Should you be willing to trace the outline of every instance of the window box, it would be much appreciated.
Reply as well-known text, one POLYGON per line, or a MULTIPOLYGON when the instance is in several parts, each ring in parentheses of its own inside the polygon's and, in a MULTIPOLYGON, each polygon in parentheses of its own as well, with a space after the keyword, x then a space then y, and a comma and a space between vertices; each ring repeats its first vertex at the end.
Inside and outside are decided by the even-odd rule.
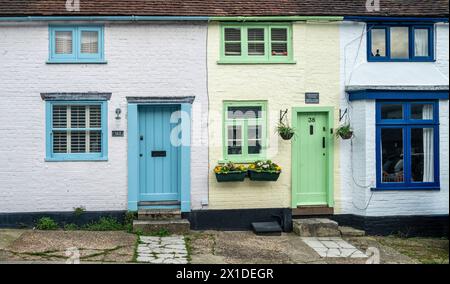
POLYGON ((66 25, 62 26, 49 26, 49 59, 47 63, 55 63, 59 64, 64 63, 105 63, 104 52, 104 30, 103 26, 81 26, 66 25))
POLYGON ((284 24, 250 23, 238 23, 234 24, 223 24, 221 27, 221 48, 219 64, 290 64, 295 63, 293 60, 292 33, 290 24, 284 24))
POLYGON ((430 62, 434 61, 434 27, 430 24, 407 24, 394 23, 390 24, 367 24, 367 56, 369 62, 430 62))
POLYGON ((251 181, 277 181, 279 177, 281 172, 260 172, 249 170, 248 174, 251 181))
POLYGON ((226 173, 215 173, 216 178, 217 182, 242 182, 244 181, 247 174, 246 172, 230 172, 226 173))

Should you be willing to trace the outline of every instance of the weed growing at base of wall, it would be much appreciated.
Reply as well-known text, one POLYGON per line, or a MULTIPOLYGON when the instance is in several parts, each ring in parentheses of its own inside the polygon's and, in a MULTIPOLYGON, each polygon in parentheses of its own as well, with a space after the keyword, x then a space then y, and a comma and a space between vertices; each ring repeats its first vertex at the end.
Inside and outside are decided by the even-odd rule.
POLYGON ((60 227, 58 225, 52 218, 48 217, 41 217, 36 223, 36 229, 41 230, 56 230, 60 227))

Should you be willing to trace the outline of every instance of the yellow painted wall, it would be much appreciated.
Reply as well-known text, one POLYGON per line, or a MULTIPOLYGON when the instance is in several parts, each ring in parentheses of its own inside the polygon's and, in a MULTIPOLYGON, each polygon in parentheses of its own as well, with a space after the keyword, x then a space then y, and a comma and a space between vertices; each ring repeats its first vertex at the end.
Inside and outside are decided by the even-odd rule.
MULTIPOLYGON (((209 152, 209 209, 275 208, 284 208, 291 207, 291 142, 282 140, 275 132, 275 127, 278 122, 280 110, 288 109, 289 122, 291 122, 291 107, 326 106, 333 106, 335 110, 335 128, 338 124, 340 87, 339 59, 340 55, 339 30, 338 23, 328 22, 301 22, 293 23, 293 48, 295 64, 278 64, 224 65, 216 64, 220 56, 220 24, 214 22, 209 25, 208 34, 208 76, 210 108, 209 117, 209 139, 210 143, 209 152), (224 100, 266 100, 268 104, 269 126, 268 124, 269 141, 268 158, 281 166, 283 170, 278 181, 266 183, 252 182, 247 179, 241 183, 218 183, 215 178, 213 170, 218 161, 223 158, 222 135, 222 116, 224 100), (304 105, 305 92, 320 92, 320 105, 304 105)), ((338 141, 335 141, 335 158, 334 195, 339 197, 339 156, 338 141)), ((335 198, 335 210, 338 211, 339 203, 335 198)))

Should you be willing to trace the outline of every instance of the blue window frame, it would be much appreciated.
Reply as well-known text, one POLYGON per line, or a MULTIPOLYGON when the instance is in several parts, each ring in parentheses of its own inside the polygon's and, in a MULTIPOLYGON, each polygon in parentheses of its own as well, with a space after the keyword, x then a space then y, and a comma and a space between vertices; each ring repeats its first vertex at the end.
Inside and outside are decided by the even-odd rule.
POLYGON ((62 26, 49 26, 49 58, 48 63, 105 63, 104 52, 104 30, 103 26, 73 26, 66 25, 62 26))
POLYGON ((439 178, 439 124, 438 101, 431 100, 417 101, 385 101, 381 100, 376 103, 376 119, 377 123, 376 136, 377 189, 384 190, 438 190, 440 185, 439 178))
POLYGON ((434 55, 434 24, 421 24, 408 23, 406 24, 396 23, 390 24, 367 24, 367 56, 369 62, 431 62, 435 60, 434 55))
POLYGON ((107 112, 107 102, 103 101, 46 101, 46 161, 72 161, 107 160, 108 151, 107 112))

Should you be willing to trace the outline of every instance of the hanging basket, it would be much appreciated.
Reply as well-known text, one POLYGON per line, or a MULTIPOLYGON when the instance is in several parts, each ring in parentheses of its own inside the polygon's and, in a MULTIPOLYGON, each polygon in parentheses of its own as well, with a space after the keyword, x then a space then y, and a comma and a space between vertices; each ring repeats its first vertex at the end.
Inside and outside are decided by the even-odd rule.
POLYGON ((217 182, 243 182, 245 179, 247 173, 245 172, 229 172, 227 173, 218 173, 214 174, 216 175, 217 182))
POLYGON ((284 140, 291 140, 294 135, 294 132, 289 132, 287 133, 280 133, 281 138, 284 140))
POLYGON ((344 134, 342 133, 338 135, 344 140, 347 140, 352 138, 353 136, 353 131, 349 131, 351 132, 348 132, 344 134))
POLYGON ((248 173, 250 180, 255 181, 277 181, 279 177, 281 172, 261 172, 251 171, 251 169, 248 173))

